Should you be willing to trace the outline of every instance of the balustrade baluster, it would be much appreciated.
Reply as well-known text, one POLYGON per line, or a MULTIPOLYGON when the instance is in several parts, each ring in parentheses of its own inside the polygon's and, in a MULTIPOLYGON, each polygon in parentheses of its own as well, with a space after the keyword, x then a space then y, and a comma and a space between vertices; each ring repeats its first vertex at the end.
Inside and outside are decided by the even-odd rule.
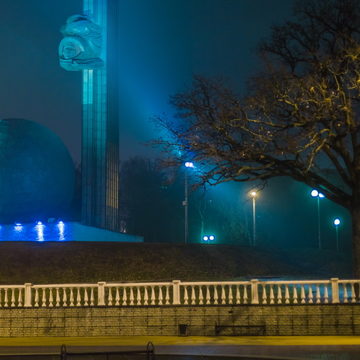
POLYGON ((281 304, 283 300, 282 294, 281 285, 278 284, 277 287, 277 295, 276 299, 278 304, 281 304))
POLYGON ((218 300, 219 299, 218 296, 217 285, 214 285, 214 304, 218 304, 219 303, 218 300))
POLYGON ((233 304, 233 290, 232 285, 230 285, 228 286, 229 290, 228 297, 228 302, 229 304, 233 304))
POLYGON ((63 292, 62 293, 63 297, 62 295, 62 304, 64 307, 68 306, 67 301, 67 297, 66 288, 62 288, 63 292))
POLYGON ((42 288, 41 291, 42 289, 42 296, 41 305, 42 307, 46 307, 46 288, 42 288))
POLYGON ((123 306, 126 306, 128 301, 127 296, 127 288, 125 287, 123 287, 123 306))
POLYGON ((206 285, 206 304, 210 304, 211 299, 210 294, 210 290, 208 285, 206 285))
POLYGON ((313 293, 312 284, 309 284, 308 287, 308 303, 312 304, 313 302, 313 293))
POLYGON ((344 303, 348 303, 348 295, 347 284, 344 283, 343 286, 343 290, 344 296, 343 301, 344 303))
POLYGON ((274 304, 275 303, 274 299, 275 299, 273 286, 271 283, 270 288, 270 304, 274 304))
POLYGON ((320 288, 319 284, 316 284, 316 302, 317 304, 321 303, 321 299, 320 288))
POLYGON ((134 295, 133 288, 134 287, 130 286, 130 306, 133 306, 134 304, 134 295))
POLYGON ((355 292, 354 283, 351 283, 351 302, 354 303, 356 302, 356 296, 355 292))
POLYGON ((84 290, 84 306, 88 306, 89 304, 88 292, 88 288, 85 287, 84 290))
POLYGON ((53 307, 53 289, 51 288, 49 288, 49 302, 48 306, 51 307, 53 307))
POLYGON ((108 287, 108 295, 107 304, 110 306, 114 305, 113 304, 112 289, 111 287, 108 287))
POLYGON ((225 304, 226 302, 226 294, 224 285, 222 285, 220 286, 221 292, 221 304, 225 304))
POLYGON ((18 307, 22 307, 23 305, 23 291, 20 287, 18 295, 18 307))
POLYGON ((116 292, 115 305, 118 306, 120 305, 120 300, 119 287, 116 287, 116 292))
POLYGON ((240 286, 242 285, 236 285, 236 304, 240 304, 241 303, 240 290, 240 286))
POLYGON ((90 305, 93 306, 94 304, 94 298, 95 300, 94 293, 94 289, 95 288, 91 287, 90 298, 90 305))
POLYGON ((158 286, 159 293, 158 298, 158 305, 163 305, 163 288, 162 286, 158 286))
POLYGON ((169 287, 170 286, 166 285, 166 295, 165 302, 166 300, 165 304, 168 305, 170 304, 170 300, 169 287))
POLYGON ((15 307, 15 289, 11 288, 13 289, 10 289, 11 293, 11 307, 15 307))
POLYGON ((290 303, 290 300, 289 287, 287 283, 285 286, 285 303, 288 304, 290 303))
POLYGON ((248 296, 247 285, 244 286, 243 297, 243 303, 246 304, 248 303, 248 296))
POLYGON ((261 285, 262 289, 262 304, 267 304, 267 297, 266 288, 266 284, 263 284, 261 285))
POLYGON ((74 300, 73 289, 71 286, 70 291, 70 306, 74 306, 74 300))
POLYGON ((306 297, 304 285, 301 285, 301 292, 300 296, 301 298, 301 302, 302 304, 306 303, 306 297))
MULTIPOLYGON (((35 290, 35 307, 39 307, 39 295, 37 287, 35 290)), ((7 307, 7 289, 5 289, 5 302, 4 306, 7 307)))
POLYGON ((325 284, 324 289, 324 303, 328 303, 329 301, 328 291, 328 287, 327 284, 325 284))
POLYGON ((60 305, 60 298, 59 289, 57 286, 56 291, 56 307, 59 307, 60 305))
POLYGON ((293 286, 293 304, 297 304, 298 302, 298 297, 297 286, 295 283, 293 286))
POLYGON ((3 303, 2 299, 3 293, 3 289, 0 289, 0 307, 3 307, 3 303))
POLYGON ((148 288, 146 285, 144 288, 144 305, 148 305, 149 301, 148 303, 149 298, 148 293, 148 288))
POLYGON ((187 286, 184 286, 184 304, 187 305, 189 304, 189 299, 188 295, 187 286))
POLYGON ((199 288, 199 304, 202 305, 204 304, 204 297, 203 290, 203 286, 200 285, 199 288))
POLYGON ((191 287, 191 304, 196 304, 196 286, 194 285, 192 286, 191 287))
POLYGON ((151 286, 150 288, 151 294, 151 302, 150 300, 151 305, 155 305, 156 298, 155 293, 155 286, 151 286))
MULTIPOLYGON (((81 291, 79 287, 77 287, 77 295, 76 302, 76 306, 81 306, 81 295, 80 291, 81 291)), ((86 289, 85 287, 84 290, 86 289)))

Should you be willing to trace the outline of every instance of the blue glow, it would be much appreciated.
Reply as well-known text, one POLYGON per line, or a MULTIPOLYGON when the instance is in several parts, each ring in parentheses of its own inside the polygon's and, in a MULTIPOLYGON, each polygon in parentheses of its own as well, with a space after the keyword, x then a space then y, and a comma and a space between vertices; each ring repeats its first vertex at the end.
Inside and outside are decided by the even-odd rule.
POLYGON ((44 230, 45 226, 40 222, 39 221, 35 227, 35 230, 37 234, 37 236, 36 240, 38 241, 42 241, 46 240, 44 238, 44 230))
POLYGON ((64 241, 65 239, 65 225, 63 221, 59 221, 57 225, 59 232, 59 239, 60 241, 64 241))
POLYGON ((334 221, 334 225, 337 226, 339 226, 341 222, 339 218, 336 218, 334 221))

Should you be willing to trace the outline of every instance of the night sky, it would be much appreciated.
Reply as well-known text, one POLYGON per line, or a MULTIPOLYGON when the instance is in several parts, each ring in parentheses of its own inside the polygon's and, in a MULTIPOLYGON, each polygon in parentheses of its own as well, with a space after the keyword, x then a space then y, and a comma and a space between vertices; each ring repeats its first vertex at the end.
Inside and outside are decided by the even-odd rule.
MULTIPOLYGON (((119 104, 121 112, 120 127, 121 159, 150 152, 141 144, 156 136, 156 130, 150 118, 165 113, 171 116, 172 110, 168 104, 169 96, 185 89, 190 85, 193 74, 227 77, 240 88, 258 66, 255 49, 260 39, 268 36, 271 24, 283 22, 291 13, 292 0, 120 0, 119 44, 120 92, 119 104)), ((21 117, 35 121, 47 126, 62 138, 77 163, 80 159, 81 113, 81 73, 67 72, 59 67, 57 50, 61 35, 59 29, 70 15, 81 12, 82 0, 0 0, 1 27, 0 36, 1 49, 0 66, 1 75, 0 88, 0 118, 21 117)))

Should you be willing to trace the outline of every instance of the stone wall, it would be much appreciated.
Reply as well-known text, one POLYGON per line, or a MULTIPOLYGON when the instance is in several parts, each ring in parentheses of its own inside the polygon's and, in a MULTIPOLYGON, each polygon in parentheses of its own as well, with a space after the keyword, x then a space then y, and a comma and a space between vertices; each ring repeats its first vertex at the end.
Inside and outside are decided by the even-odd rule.
POLYGON ((334 305, 327 305, 275 305, 267 306, 257 305, 223 306, 178 306, 86 307, 58 308, 18 308, 0 309, 0 337, 45 336, 110 336, 133 335, 179 335, 179 325, 184 324, 187 329, 187 335, 204 335, 211 336, 215 335, 215 323, 218 327, 218 335, 266 335, 270 336, 279 335, 360 335, 360 304, 348 304, 334 305))

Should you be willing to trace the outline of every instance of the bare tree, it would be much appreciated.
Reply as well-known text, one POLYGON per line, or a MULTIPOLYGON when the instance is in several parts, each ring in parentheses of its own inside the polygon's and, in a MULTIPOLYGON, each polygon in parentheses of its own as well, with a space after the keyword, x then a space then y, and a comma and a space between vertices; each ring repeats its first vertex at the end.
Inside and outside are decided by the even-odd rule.
POLYGON ((204 170, 200 181, 215 184, 231 180, 240 181, 264 180, 278 176, 288 176, 319 190, 329 199, 349 210, 353 221, 353 247, 355 276, 360 276, 360 115, 359 107, 360 75, 360 2, 356 0, 309 0, 296 3, 294 20, 273 28, 270 39, 260 44, 260 54, 264 61, 264 71, 249 82, 249 89, 245 98, 241 98, 223 82, 196 77, 190 91, 176 95, 171 99, 178 111, 178 122, 162 122, 173 136, 173 141, 159 140, 166 150, 174 146, 180 147, 185 153, 189 153, 204 170))

